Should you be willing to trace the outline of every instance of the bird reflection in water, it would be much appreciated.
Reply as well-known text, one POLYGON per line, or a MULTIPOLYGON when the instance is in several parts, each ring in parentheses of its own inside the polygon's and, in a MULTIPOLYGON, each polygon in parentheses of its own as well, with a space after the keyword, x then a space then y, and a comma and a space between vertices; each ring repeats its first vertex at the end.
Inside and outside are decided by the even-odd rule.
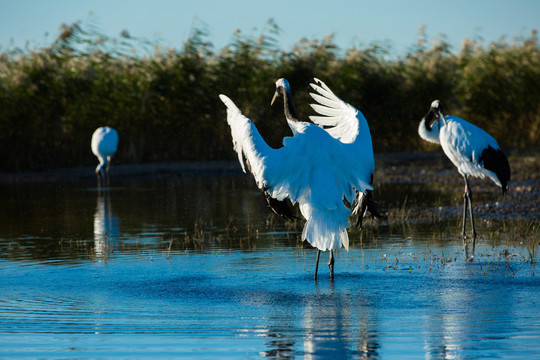
POLYGON ((100 258, 107 258, 109 253, 114 249, 114 244, 119 235, 119 218, 114 213, 112 209, 110 195, 110 191, 103 190, 99 190, 98 193, 96 210, 94 216, 94 248, 96 256, 100 258))
POLYGON ((258 330, 257 336, 263 336, 268 338, 266 351, 260 353, 263 357, 278 358, 293 358, 297 355, 301 355, 304 359, 339 359, 352 357, 362 359, 378 358, 380 345, 378 337, 378 322, 372 306, 367 299, 350 292, 336 291, 332 282, 328 288, 317 285, 313 292, 307 293, 299 298, 295 296, 288 297, 279 295, 275 297, 277 304, 271 307, 272 311, 266 318, 270 320, 266 328, 258 330), (302 329, 300 333, 292 329, 302 329))
POLYGON ((318 286, 316 295, 309 298, 304 309, 304 325, 306 336, 304 340, 304 349, 305 359, 329 358, 350 358, 352 354, 362 359, 377 358, 379 346, 372 316, 369 305, 364 303, 365 300, 347 293, 341 293, 334 291, 334 287, 331 283, 328 291, 324 291, 318 286))

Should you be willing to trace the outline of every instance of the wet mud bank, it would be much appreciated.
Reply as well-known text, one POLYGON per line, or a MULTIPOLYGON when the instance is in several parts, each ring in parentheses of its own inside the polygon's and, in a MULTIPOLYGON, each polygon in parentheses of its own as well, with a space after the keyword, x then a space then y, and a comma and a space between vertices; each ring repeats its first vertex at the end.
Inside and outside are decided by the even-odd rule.
MULTIPOLYGON (((511 180, 507 193, 502 196, 500 188, 487 179, 470 178, 470 183, 473 193, 475 210, 477 214, 500 219, 529 219, 537 221, 540 217, 540 151, 530 151, 525 153, 509 153, 509 160, 511 168, 511 180)), ((461 212, 461 205, 459 201, 464 188, 463 178, 447 157, 441 151, 432 153, 402 154, 382 154, 376 157, 375 186, 379 185, 388 188, 402 184, 415 184, 422 187, 435 189, 442 186, 453 189, 455 193, 456 207, 437 208, 438 212, 453 216, 461 212)), ((429 212, 434 209, 425 209, 429 212)))

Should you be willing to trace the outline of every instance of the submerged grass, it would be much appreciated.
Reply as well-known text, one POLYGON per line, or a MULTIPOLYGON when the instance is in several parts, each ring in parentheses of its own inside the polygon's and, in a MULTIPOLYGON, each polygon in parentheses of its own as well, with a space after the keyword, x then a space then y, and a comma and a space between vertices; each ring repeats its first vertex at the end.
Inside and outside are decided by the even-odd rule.
MULTIPOLYGON (((150 261, 162 258, 170 259, 177 256, 199 253, 220 253, 238 251, 275 251, 277 246, 300 257, 311 267, 315 252, 310 245, 300 240, 302 222, 286 223, 272 214, 262 226, 249 223, 234 226, 235 220, 230 217, 229 230, 216 231, 202 219, 197 220, 191 231, 185 231, 183 235, 173 234, 127 241, 123 239, 111 239, 105 234, 101 242, 94 239, 61 239, 57 241, 58 255, 47 254, 46 260, 86 257, 96 261, 109 261, 112 256, 134 253, 150 261)), ((440 271, 455 263, 462 267, 466 264, 458 222, 440 222, 428 224, 418 224, 413 221, 396 224, 381 223, 367 220, 363 228, 350 231, 351 252, 340 251, 336 254, 338 267, 345 271, 349 269, 356 271, 405 271, 411 274, 440 271)), ((512 277, 535 273, 535 266, 539 259, 540 236, 537 221, 514 219, 499 222, 493 221, 480 225, 475 259, 468 272, 480 275, 499 273, 512 277)), ((17 258, 14 253, 9 258, 17 258)))

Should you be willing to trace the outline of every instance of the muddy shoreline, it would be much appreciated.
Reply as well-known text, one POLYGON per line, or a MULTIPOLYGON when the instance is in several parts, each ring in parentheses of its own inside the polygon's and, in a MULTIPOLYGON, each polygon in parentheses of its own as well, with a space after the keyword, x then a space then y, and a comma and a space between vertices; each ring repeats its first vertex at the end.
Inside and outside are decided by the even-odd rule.
MULTIPOLYGON (((375 155, 376 168, 375 181, 384 183, 403 182, 439 182, 443 183, 463 181, 452 164, 441 151, 437 152, 401 153, 384 153, 375 155)), ((238 173, 242 173, 239 163, 235 160, 229 161, 218 161, 172 162, 137 164, 114 164, 111 169, 111 177, 119 179, 146 177, 189 176, 216 176, 238 173)), ((0 173, 0 184, 51 183, 86 181, 95 181, 94 171, 96 166, 81 166, 79 167, 54 169, 39 171, 14 172, 0 173)), ((538 181, 540 177, 540 148, 536 150, 530 150, 525 152, 513 153, 509 156, 512 172, 512 183, 516 185, 522 182, 538 181)))

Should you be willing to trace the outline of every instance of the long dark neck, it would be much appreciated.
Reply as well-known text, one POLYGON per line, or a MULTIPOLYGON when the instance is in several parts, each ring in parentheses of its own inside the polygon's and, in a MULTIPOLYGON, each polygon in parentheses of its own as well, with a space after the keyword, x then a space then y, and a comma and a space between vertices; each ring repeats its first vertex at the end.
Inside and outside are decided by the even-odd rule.
POLYGON ((296 122, 299 121, 292 99, 292 95, 289 89, 287 89, 284 87, 280 87, 279 91, 281 92, 284 98, 284 112, 287 120, 296 122))
POLYGON ((436 116, 433 110, 430 109, 428 113, 424 116, 424 120, 425 120, 424 124, 427 131, 430 132, 434 123, 433 121, 436 116))
POLYGON ((422 119, 419 126, 418 131, 420 137, 427 141, 439 144, 439 138, 440 124, 438 120, 433 121, 436 116, 434 111, 430 110, 422 119))

